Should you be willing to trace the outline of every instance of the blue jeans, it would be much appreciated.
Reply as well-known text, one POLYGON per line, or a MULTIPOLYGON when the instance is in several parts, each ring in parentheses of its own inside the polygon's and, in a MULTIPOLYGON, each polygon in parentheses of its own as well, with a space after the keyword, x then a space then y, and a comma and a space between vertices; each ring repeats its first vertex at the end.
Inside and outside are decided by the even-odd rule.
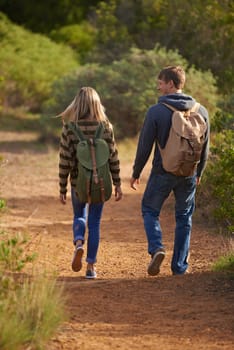
POLYGON ((188 258, 190 243, 190 238, 192 226, 192 215, 194 211, 195 205, 196 179, 196 175, 189 177, 180 177, 167 173, 161 175, 155 174, 152 169, 145 191, 142 201, 142 213, 144 221, 144 225, 148 242, 148 253, 153 255, 158 248, 163 248, 162 237, 162 233, 159 220, 160 212, 164 202, 168 197, 172 190, 175 197, 175 215, 176 223, 174 241, 174 247, 171 265, 171 269, 174 274, 184 274, 188 267, 188 258))
POLYGON ((87 203, 81 203, 78 198, 74 189, 72 187, 71 194, 72 204, 74 216, 73 223, 73 233, 74 241, 73 239, 74 245, 77 240, 82 240, 83 244, 85 240, 86 222, 88 223, 88 231, 87 252, 87 256, 86 261, 92 264, 96 262, 96 258, 99 244, 100 236, 100 224, 103 207, 103 203, 93 204, 88 205, 87 203))

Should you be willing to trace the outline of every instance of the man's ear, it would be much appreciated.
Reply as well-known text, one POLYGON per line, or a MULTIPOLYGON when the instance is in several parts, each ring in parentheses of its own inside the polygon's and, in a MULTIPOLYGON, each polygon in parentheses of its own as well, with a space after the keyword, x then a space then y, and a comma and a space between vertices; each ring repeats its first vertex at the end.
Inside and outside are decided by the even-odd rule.
POLYGON ((170 80, 169 83, 170 88, 174 89, 175 87, 173 80, 170 80))

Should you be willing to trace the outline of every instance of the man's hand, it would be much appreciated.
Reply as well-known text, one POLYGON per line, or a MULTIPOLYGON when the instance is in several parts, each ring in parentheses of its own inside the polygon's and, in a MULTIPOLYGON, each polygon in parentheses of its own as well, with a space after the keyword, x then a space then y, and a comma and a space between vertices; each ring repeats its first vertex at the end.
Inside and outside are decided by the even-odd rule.
POLYGON ((130 181, 130 187, 135 190, 137 190, 137 187, 136 189, 135 184, 139 185, 140 182, 139 179, 131 178, 130 181))
POLYGON ((115 201, 117 201, 121 200, 122 196, 122 192, 121 187, 122 186, 118 185, 116 186, 115 187, 115 201))
POLYGON ((196 185, 200 185, 201 179, 202 178, 198 177, 196 179, 196 185))
POLYGON ((62 204, 66 204, 66 194, 61 194, 60 192, 60 200, 62 204))

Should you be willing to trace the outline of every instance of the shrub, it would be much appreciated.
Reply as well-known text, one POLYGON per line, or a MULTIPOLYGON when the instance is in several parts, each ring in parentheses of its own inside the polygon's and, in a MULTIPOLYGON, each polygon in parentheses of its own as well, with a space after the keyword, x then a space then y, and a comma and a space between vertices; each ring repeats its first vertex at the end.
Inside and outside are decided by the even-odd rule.
POLYGON ((77 68, 78 64, 74 52, 68 47, 61 44, 57 44, 51 40, 39 34, 33 34, 19 26, 12 24, 4 15, 0 13, 0 29, 1 45, 0 68, 0 86, 1 90, 0 97, 0 105, 9 106, 25 105, 35 109, 39 107, 43 100, 49 97, 51 86, 55 80, 67 74, 77 68))
POLYGON ((23 247, 24 247, 28 240, 20 233, 19 233, 12 237, 11 235, 3 231, 1 232, 0 251, 0 265, 4 271, 21 271, 27 262, 32 262, 35 258, 35 254, 29 255, 25 254, 23 247))
POLYGON ((88 22, 85 21, 79 24, 68 25, 52 31, 50 35, 51 39, 59 43, 64 43, 72 48, 77 54, 80 60, 84 62, 85 58, 95 45, 96 37, 96 33, 94 29, 88 22))
POLYGON ((230 96, 229 99, 224 99, 221 105, 219 105, 220 109, 215 115, 212 121, 211 130, 212 130, 211 139, 210 160, 203 177, 202 196, 205 201, 209 203, 210 211, 210 216, 214 216, 216 223, 226 231, 230 233, 234 232, 234 208, 233 204, 234 198, 234 185, 233 181, 234 165, 234 100, 234 96, 230 96))
POLYGON ((167 51, 157 45, 154 50, 145 51, 137 49, 133 49, 122 59, 107 66, 91 65, 86 65, 80 68, 76 75, 68 76, 54 84, 53 92, 51 98, 45 106, 45 113, 54 115, 60 113, 71 101, 82 86, 91 86, 95 88, 100 95, 108 116, 115 125, 116 135, 120 138, 131 136, 135 136, 139 131, 142 125, 144 116, 149 106, 155 103, 157 98, 157 75, 162 67, 171 64, 181 64, 188 71, 187 75, 188 81, 186 90, 202 103, 206 105, 209 110, 214 111, 217 100, 215 81, 210 72, 204 72, 196 71, 193 67, 188 69, 188 63, 175 51, 167 51), (203 85, 205 79, 207 84, 203 85))
POLYGON ((234 253, 229 253, 228 255, 222 256, 217 260, 213 266, 213 270, 216 271, 226 272, 231 274, 234 278, 234 253))
POLYGON ((216 221, 230 232, 234 232, 234 224, 233 220, 234 216, 234 208, 233 204, 234 196, 234 185, 233 181, 234 165, 234 135, 232 130, 225 130, 221 133, 217 133, 212 138, 211 155, 211 159, 204 174, 204 179, 203 183, 206 190, 206 195, 212 204, 212 212, 216 221))

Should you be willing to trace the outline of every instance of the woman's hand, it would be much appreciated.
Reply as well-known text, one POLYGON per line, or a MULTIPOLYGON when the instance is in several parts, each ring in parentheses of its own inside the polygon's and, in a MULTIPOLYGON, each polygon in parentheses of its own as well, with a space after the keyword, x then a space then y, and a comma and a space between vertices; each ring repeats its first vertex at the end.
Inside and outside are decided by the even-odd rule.
POLYGON ((61 194, 60 192, 60 200, 62 204, 66 204, 66 194, 61 194))
POLYGON ((118 185, 116 186, 115 187, 115 201, 117 201, 121 200, 122 196, 122 192, 121 187, 122 186, 118 185))

